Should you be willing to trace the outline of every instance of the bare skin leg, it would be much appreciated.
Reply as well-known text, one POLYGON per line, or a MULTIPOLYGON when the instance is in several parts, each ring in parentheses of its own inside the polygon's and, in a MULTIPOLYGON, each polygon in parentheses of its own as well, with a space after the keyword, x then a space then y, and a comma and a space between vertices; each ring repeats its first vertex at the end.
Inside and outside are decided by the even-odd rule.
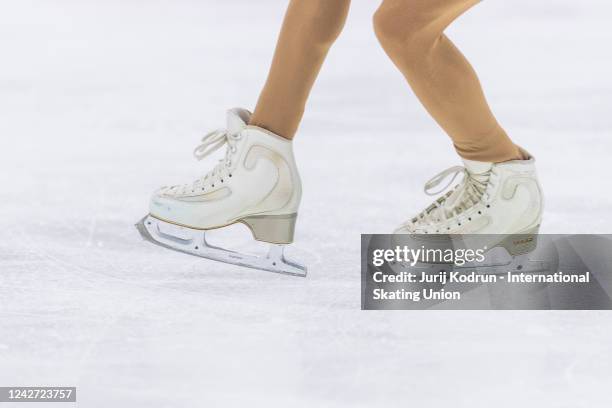
POLYGON ((375 31, 381 44, 394 63, 401 71, 417 96, 431 115, 450 136, 459 155, 466 159, 489 162, 500 162, 523 158, 517 146, 513 143, 494 117, 488 105, 476 74, 467 60, 448 38, 443 33, 446 27, 466 11, 479 2, 479 0, 384 0, 374 17, 375 31))
POLYGON ((350 5, 350 0, 291 0, 283 24, 267 81, 261 94, 250 122, 251 125, 259 126, 285 138, 293 139, 303 114, 308 96, 329 50, 343 28, 350 5))

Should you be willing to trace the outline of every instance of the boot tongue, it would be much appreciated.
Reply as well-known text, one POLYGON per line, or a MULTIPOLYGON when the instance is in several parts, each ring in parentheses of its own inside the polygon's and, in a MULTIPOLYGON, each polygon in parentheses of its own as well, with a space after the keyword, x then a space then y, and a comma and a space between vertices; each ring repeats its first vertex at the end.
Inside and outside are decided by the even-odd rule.
POLYGON ((234 108, 227 111, 226 128, 228 133, 232 135, 239 133, 248 124, 251 114, 248 110, 243 109, 239 108, 234 108))
POLYGON ((472 161, 472 160, 463 159, 464 165, 468 172, 472 175, 484 175, 490 171, 493 167, 493 163, 489 162, 472 161))

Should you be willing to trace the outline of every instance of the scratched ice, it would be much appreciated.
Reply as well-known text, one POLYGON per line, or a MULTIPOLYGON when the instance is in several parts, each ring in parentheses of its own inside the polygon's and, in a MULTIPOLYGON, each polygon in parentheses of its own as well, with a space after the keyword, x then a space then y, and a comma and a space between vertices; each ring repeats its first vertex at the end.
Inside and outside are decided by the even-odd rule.
MULTIPOLYGON (((82 407, 226 406, 341 407, 403 406, 512 407, 520 406, 601 407, 609 405, 611 325, 609 313, 471 312, 360 312, 359 233, 387 232, 429 202, 421 192, 422 183, 438 171, 458 163, 448 140, 426 114, 375 41, 370 18, 378 2, 355 1, 345 31, 333 49, 314 90, 296 145, 305 191, 292 254, 309 264, 309 278, 299 279, 248 270, 164 251, 142 241, 132 225, 145 213, 149 193, 159 185, 189 181, 209 165, 195 162, 189 154, 203 133, 223 124, 224 110, 236 105, 252 108, 265 77, 286 1, 117 1, 29 0, 6 3, 0 16, 0 215, 0 385, 76 385, 82 407)), ((602 0, 483 1, 448 32, 477 68, 495 111, 511 135, 537 157, 547 200, 544 233, 610 233, 612 198, 608 184, 612 121, 610 2, 602 0)), ((238 227, 222 232, 219 240, 243 250, 251 247, 249 233, 238 227)))

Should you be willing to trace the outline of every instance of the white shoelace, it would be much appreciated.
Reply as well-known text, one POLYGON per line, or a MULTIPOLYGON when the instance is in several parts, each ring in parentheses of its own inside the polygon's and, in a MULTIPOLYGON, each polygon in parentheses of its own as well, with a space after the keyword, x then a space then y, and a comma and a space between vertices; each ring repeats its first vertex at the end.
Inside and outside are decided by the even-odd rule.
POLYGON ((228 172, 232 164, 232 158, 237 150, 236 144, 241 137, 240 133, 230 134, 225 129, 219 129, 209 133, 202 138, 201 143, 193 150, 194 157, 198 160, 202 160, 223 146, 227 144, 227 148, 225 156, 214 168, 194 183, 194 187, 200 188, 205 185, 207 181, 212 185, 226 173, 231 177, 231 173, 228 172))
POLYGON ((224 176, 232 177, 230 170, 232 163, 232 159, 237 150, 236 144, 241 138, 240 133, 230 134, 225 129, 218 129, 207 134, 201 139, 201 143, 194 149, 193 155, 198 160, 202 160, 223 146, 227 144, 227 150, 224 158, 219 160, 219 162, 214 168, 191 184, 171 187, 174 193, 184 194, 190 192, 194 192, 197 190, 205 190, 204 186, 209 183, 212 188, 218 180, 222 182, 224 176))
POLYGON ((469 173, 466 168, 459 166, 455 166, 441 172, 430 179, 425 185, 424 190, 426 194, 432 196, 437 195, 445 191, 455 180, 461 174, 463 174, 463 180, 455 188, 436 200, 416 217, 416 225, 427 225, 437 223, 443 223, 457 216, 481 201, 486 194, 492 172, 474 175, 469 173), (452 174, 452 179, 442 188, 435 192, 430 191, 438 186, 452 174))

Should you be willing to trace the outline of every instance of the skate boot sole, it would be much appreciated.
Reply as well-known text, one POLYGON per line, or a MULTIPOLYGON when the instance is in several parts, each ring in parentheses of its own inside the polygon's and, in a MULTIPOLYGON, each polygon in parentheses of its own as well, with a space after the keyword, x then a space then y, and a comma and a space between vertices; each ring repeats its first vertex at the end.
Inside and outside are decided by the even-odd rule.
POLYGON ((191 230, 202 231, 214 230, 224 228, 237 223, 241 223, 248 227, 254 238, 258 241, 274 244, 288 244, 293 243, 297 213, 284 215, 265 215, 247 216, 230 223, 210 228, 201 228, 175 222, 150 214, 148 216, 156 219, 162 222, 191 230))
MULTIPOLYGON (((462 247, 467 248, 485 248, 486 261, 479 264, 468 264, 461 266, 455 265, 451 267, 457 270, 474 269, 484 271, 498 268, 502 270, 529 271, 540 271, 545 270, 546 266, 543 262, 529 260, 529 255, 537 249, 538 241, 539 224, 520 233, 504 235, 492 234, 437 235, 419 234, 408 235, 414 238, 416 244, 428 247, 439 246, 446 248, 462 247), (508 254, 499 253, 498 249, 508 254), (495 237, 495 240, 488 240, 495 237)), ((418 262, 418 267, 428 270, 446 270, 450 265, 422 262, 418 262)), ((402 240, 402 234, 395 234, 392 239, 392 245, 406 244, 402 240)), ((408 264, 402 263, 395 263, 396 267, 406 268, 408 264)))

